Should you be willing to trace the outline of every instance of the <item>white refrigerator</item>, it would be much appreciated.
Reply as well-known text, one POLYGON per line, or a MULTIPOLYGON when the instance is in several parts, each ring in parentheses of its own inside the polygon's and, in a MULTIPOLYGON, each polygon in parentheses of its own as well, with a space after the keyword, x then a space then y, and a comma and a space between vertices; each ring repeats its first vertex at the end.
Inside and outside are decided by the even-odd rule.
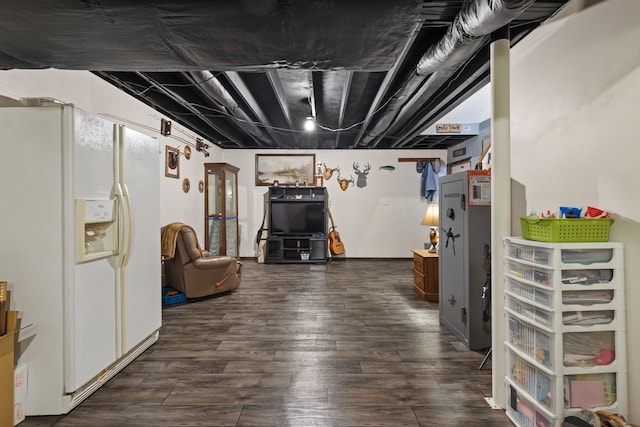
POLYGON ((67 413, 112 377, 157 340, 161 321, 161 274, 159 200, 159 147, 156 139, 117 125, 69 105, 0 108, 0 143, 4 164, 0 169, 0 280, 8 281, 11 294, 11 307, 20 311, 21 325, 34 324, 35 334, 18 344, 19 363, 26 364, 28 370, 27 415, 47 415, 67 413))

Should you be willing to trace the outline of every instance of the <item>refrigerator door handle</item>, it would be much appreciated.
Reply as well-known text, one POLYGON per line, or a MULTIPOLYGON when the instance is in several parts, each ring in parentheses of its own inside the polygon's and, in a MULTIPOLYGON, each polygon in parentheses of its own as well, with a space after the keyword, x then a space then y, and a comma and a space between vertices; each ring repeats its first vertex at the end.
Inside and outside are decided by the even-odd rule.
POLYGON ((116 266, 120 267, 124 265, 124 260, 125 254, 123 246, 125 236, 127 235, 127 231, 125 229, 127 226, 125 219, 126 214, 125 209, 125 205, 124 201, 125 199, 121 185, 117 182, 114 186, 114 190, 115 196, 117 200, 118 210, 118 244, 117 242, 118 252, 116 262, 116 266))
POLYGON ((133 235, 133 213, 131 203, 130 194, 127 185, 123 183, 124 195, 124 199, 126 203, 126 216, 127 232, 126 237, 127 241, 126 245, 126 249, 123 253, 122 262, 121 266, 126 266, 128 263, 129 255, 131 250, 133 235))

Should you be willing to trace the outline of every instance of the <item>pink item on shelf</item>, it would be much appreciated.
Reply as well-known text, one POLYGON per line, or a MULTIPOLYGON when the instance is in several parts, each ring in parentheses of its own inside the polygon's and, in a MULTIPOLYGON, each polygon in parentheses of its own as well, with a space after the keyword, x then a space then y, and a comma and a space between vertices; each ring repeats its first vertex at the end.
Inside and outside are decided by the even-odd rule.
POLYGON ((602 406, 605 404, 604 383, 602 380, 572 380, 570 387, 570 394, 571 398, 570 405, 572 407, 593 407, 602 406))
POLYGON ((603 349, 596 358, 595 360, 595 364, 598 365, 607 365, 611 363, 615 360, 615 354, 613 350, 607 349, 603 349))

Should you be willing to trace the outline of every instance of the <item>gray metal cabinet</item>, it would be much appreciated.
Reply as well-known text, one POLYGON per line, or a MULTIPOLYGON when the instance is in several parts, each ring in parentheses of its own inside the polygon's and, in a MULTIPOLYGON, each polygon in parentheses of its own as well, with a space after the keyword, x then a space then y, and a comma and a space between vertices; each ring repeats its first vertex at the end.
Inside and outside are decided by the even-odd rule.
POLYGON ((490 255, 491 229, 491 208, 489 204, 477 204, 481 197, 479 193, 489 191, 489 200, 490 204, 490 175, 473 171, 464 171, 440 178, 439 203, 440 207, 439 308, 440 322, 445 326, 471 350, 481 350, 491 346, 490 319, 483 319, 483 288, 490 273, 490 260, 487 267, 487 259, 490 255))

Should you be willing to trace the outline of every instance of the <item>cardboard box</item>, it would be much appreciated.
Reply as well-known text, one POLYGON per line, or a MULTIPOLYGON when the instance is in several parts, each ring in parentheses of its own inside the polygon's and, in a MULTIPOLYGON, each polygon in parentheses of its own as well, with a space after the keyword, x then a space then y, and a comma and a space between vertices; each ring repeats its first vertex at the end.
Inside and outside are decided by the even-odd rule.
POLYGON ((12 427, 14 424, 14 372, 15 360, 14 351, 18 318, 18 311, 10 310, 6 312, 6 322, 7 334, 0 337, 0 427, 12 427))
POLYGON ((26 364, 20 364, 15 367, 14 376, 14 400, 13 423, 14 426, 25 420, 26 416, 26 406, 28 382, 27 383, 28 375, 28 369, 26 364))
POLYGON ((0 337, 0 427, 10 427, 14 425, 13 412, 14 414, 14 333, 9 333, 0 337))

